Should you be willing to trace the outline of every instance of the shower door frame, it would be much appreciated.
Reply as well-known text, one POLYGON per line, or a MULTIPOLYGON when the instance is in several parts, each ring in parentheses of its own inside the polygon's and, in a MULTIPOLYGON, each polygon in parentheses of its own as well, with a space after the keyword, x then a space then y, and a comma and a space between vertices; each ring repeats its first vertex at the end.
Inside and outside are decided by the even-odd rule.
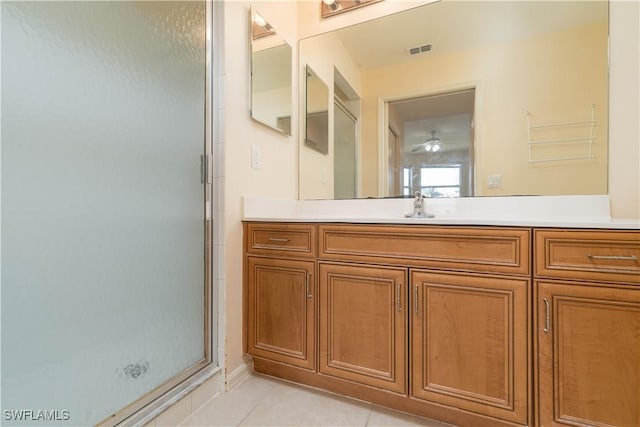
MULTIPOLYGON (((220 361, 212 358, 214 347, 218 344, 213 342, 213 301, 217 300, 213 294, 215 290, 213 283, 214 270, 213 251, 214 239, 219 239, 214 234, 213 223, 215 206, 213 171, 213 128, 218 125, 213 106, 213 99, 216 93, 213 86, 213 51, 219 49, 220 30, 214 27, 215 18, 221 13, 222 3, 211 0, 203 0, 205 4, 205 29, 206 33, 205 56, 205 124, 204 153, 201 160, 203 188, 203 207, 204 259, 204 357, 194 364, 101 421, 96 425, 104 426, 145 425, 207 380, 221 371, 220 361)), ((215 341, 219 340, 217 328, 215 341)))

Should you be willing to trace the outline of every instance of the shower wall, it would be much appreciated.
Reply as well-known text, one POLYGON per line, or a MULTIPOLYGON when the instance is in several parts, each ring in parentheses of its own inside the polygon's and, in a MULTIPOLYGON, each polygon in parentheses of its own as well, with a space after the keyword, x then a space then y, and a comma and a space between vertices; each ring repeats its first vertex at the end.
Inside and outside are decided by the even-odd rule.
POLYGON ((90 425, 98 422, 205 359, 205 276, 204 187, 201 181, 200 157, 205 151, 205 1, 167 1, 23 2, 1 1, 2 71, 1 182, 2 222, 1 247, 2 425, 90 425))

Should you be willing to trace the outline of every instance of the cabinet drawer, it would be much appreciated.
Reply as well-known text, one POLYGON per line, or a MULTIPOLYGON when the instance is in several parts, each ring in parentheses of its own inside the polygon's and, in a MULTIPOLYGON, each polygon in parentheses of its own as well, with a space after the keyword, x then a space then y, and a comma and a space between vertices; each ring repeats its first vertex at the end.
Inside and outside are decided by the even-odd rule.
POLYGON ((288 255, 307 256, 312 257, 316 255, 316 229, 314 225, 310 224, 266 223, 245 223, 246 252, 253 254, 278 255, 288 255))
POLYGON ((640 232, 630 231, 617 231, 577 230, 571 231, 549 230, 535 230, 535 246, 536 256, 535 275, 543 277, 552 277, 579 280, 592 280, 612 282, 640 283, 640 232))
POLYGON ((377 226, 327 225, 321 224, 319 228, 320 240, 319 257, 325 259, 346 260, 375 263, 383 263, 467 271, 489 272, 530 275, 530 230, 525 228, 440 227, 426 226, 377 226))

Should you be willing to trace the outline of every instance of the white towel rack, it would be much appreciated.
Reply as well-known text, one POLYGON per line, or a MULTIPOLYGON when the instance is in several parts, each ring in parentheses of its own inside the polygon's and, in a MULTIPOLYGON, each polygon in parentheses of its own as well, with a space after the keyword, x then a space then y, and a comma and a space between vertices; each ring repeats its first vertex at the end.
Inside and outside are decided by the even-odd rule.
POLYGON ((529 164, 545 162, 572 161, 573 160, 589 160, 595 158, 593 154, 593 144, 596 139, 594 135, 594 126, 596 123, 595 117, 596 105, 592 103, 591 112, 591 120, 534 124, 531 123, 531 113, 527 111, 528 140, 529 164), (585 145, 578 150, 586 153, 574 156, 546 158, 536 159, 534 155, 534 146, 539 145, 564 144, 570 144, 572 143, 585 145), (534 139, 536 131, 549 130, 564 130, 571 127, 575 127, 579 128, 585 127, 589 128, 580 131, 585 132, 585 136, 579 136, 564 138, 540 139, 538 140, 534 139))

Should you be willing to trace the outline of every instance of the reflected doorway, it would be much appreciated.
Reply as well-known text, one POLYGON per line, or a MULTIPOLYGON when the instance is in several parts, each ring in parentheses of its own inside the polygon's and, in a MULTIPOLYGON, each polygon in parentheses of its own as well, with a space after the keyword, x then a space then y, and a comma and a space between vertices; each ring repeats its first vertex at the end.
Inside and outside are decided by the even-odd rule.
POLYGON ((333 125, 334 169, 334 199, 352 199, 358 197, 358 119, 360 112, 360 98, 351 86, 338 70, 334 68, 334 121, 333 125))
POLYGON ((388 168, 387 196, 396 197, 411 197, 418 190, 426 197, 461 197, 474 195, 474 132, 473 128, 475 96, 475 89, 466 89, 460 91, 396 100, 387 102, 388 120, 388 136, 387 140, 388 168))

